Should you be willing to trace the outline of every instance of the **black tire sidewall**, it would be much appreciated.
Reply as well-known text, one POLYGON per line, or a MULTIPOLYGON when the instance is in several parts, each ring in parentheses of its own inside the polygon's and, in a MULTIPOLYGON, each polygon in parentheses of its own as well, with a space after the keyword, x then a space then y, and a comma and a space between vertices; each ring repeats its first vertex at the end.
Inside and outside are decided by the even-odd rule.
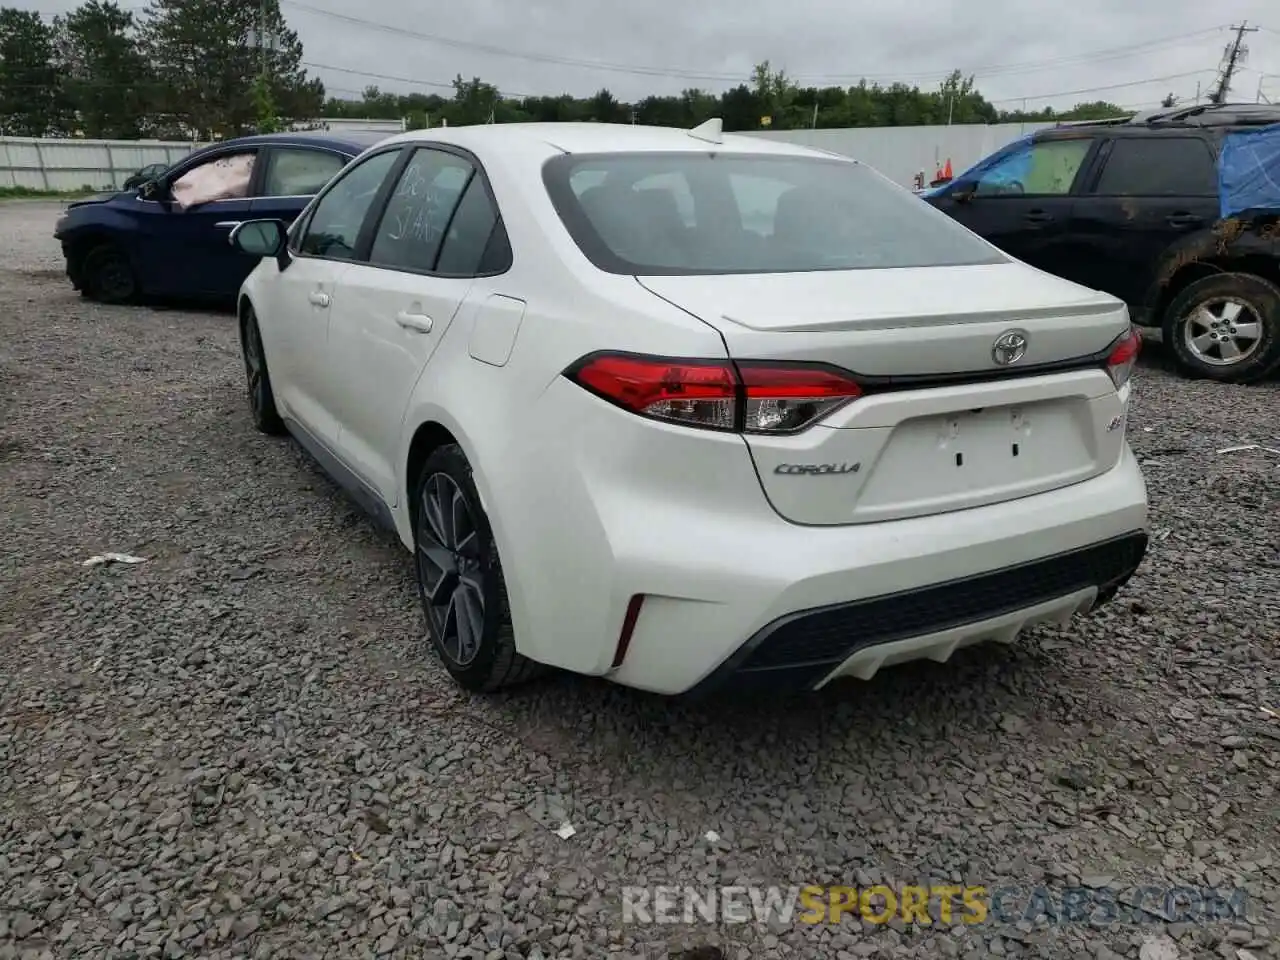
POLYGON ((260 432, 276 435, 283 431, 283 424, 276 409, 264 347, 255 312, 250 306, 246 311, 241 324, 242 363, 244 367, 250 410, 255 426, 260 432), (252 386, 248 377, 248 343, 250 337, 255 337, 262 370, 262 407, 255 403, 252 386))
POLYGON ((1189 285, 1176 296, 1167 309, 1163 324, 1164 339, 1180 370, 1195 377, 1225 382, 1250 383, 1266 378, 1280 363, 1280 288, 1262 277, 1245 273, 1224 273, 1199 280, 1189 285), (1218 367, 1203 363, 1188 350, 1184 341, 1185 320, 1199 302, 1226 296, 1234 297, 1246 301, 1263 326, 1262 341, 1251 359, 1239 365, 1218 367))
POLYGON ((510 643, 506 594, 501 567, 489 520, 482 506, 469 463, 458 447, 450 445, 439 449, 428 456, 415 484, 413 506, 414 568, 418 591, 432 646, 448 671, 461 686, 474 692, 486 689, 502 654, 504 642, 510 643), (479 535, 481 555, 482 592, 484 599, 484 621, 479 649, 474 659, 466 665, 457 664, 444 649, 429 613, 429 603, 422 581, 418 548, 420 515, 423 489, 427 480, 436 473, 443 473, 455 482, 466 499, 479 535))
POLYGON ((83 286, 92 299, 109 304, 126 304, 135 299, 138 293, 138 284, 136 275, 125 251, 113 244, 103 244, 89 251, 83 263, 83 286), (113 295, 109 297, 105 296, 98 276, 103 268, 114 262, 122 263, 131 280, 131 284, 128 294, 121 296, 113 295))

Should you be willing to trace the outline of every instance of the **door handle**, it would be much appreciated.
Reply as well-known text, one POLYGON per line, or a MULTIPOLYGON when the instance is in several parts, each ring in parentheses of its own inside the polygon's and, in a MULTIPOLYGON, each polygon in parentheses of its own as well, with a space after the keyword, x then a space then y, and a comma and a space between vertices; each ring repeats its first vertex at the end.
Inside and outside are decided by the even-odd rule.
POLYGON ((1197 226, 1203 223, 1203 217, 1188 213, 1179 212, 1170 215, 1167 219, 1168 225, 1176 227, 1193 226, 1197 226))
POLYGON ((215 223, 214 227, 218 229, 233 229, 241 225, 241 221, 223 221, 215 223))
POLYGON ((423 314, 400 311, 395 318, 397 323, 401 328, 418 333, 428 333, 432 330, 433 322, 431 318, 423 314))
POLYGON ((328 294, 323 292, 316 291, 309 294, 308 298, 310 303, 318 307, 327 308, 330 303, 330 298, 328 294))
POLYGON ((1028 222, 1037 223, 1051 222, 1054 218, 1050 213, 1042 210, 1032 210, 1025 213, 1025 218, 1028 222))

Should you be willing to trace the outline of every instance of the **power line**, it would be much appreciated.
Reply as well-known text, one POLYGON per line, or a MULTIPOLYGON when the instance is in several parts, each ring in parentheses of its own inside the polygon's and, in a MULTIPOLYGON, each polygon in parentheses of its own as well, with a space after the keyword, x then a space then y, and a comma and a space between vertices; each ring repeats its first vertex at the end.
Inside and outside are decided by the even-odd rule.
POLYGON ((1208 69, 1201 69, 1181 73, 1126 82, 1072 90, 1059 91, 1051 93, 1006 98, 988 101, 994 104, 1053 99, 1059 97, 1101 92, 1163 82, 1195 76, 1214 72, 1208 69))
MULTIPOLYGON (((418 31, 318 7, 298 0, 279 0, 282 4, 369 29, 461 49, 472 50, 490 55, 550 64, 641 76, 673 77, 686 80, 743 82, 743 74, 619 63, 520 51, 506 47, 418 31)), ((993 77, 1005 72, 1014 73, 1130 56, 1135 52, 1198 38, 1225 29, 1225 24, 1195 31, 1073 56, 992 66, 961 72, 976 77, 993 77)), ((861 73, 831 74, 793 74, 792 79, 817 80, 904 80, 937 77, 934 72, 910 74, 883 74, 861 73)))

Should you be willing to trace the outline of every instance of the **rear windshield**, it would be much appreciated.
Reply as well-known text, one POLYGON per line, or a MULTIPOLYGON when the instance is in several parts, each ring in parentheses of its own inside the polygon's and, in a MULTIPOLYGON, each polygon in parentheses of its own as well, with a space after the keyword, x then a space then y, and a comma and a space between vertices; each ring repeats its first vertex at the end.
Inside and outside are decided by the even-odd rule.
POLYGON ((569 233, 588 258, 601 270, 623 274, 660 275, 798 272, 1004 263, 1007 258, 931 205, 860 164, 847 160, 750 154, 656 153, 565 154, 548 162, 542 175, 553 202, 569 233))

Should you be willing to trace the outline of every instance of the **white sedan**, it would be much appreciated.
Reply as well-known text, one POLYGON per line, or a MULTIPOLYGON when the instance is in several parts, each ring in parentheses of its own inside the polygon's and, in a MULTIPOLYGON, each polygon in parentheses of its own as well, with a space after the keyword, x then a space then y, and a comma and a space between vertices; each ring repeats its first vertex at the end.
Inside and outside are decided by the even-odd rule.
POLYGON ((801 691, 912 659, 946 660, 956 648, 984 640, 1010 641, 1028 624, 1066 620, 1109 599, 1137 568, 1147 547, 1147 490, 1124 431, 1138 340, 1123 303, 1019 263, 861 163, 784 143, 722 135, 715 121, 693 131, 598 124, 489 125, 407 132, 366 151, 326 186, 289 229, 275 220, 243 223, 232 242, 264 259, 242 287, 238 308, 253 420, 262 432, 291 434, 412 552, 431 641, 445 667, 466 689, 492 691, 552 666, 667 694, 730 687, 801 691))

